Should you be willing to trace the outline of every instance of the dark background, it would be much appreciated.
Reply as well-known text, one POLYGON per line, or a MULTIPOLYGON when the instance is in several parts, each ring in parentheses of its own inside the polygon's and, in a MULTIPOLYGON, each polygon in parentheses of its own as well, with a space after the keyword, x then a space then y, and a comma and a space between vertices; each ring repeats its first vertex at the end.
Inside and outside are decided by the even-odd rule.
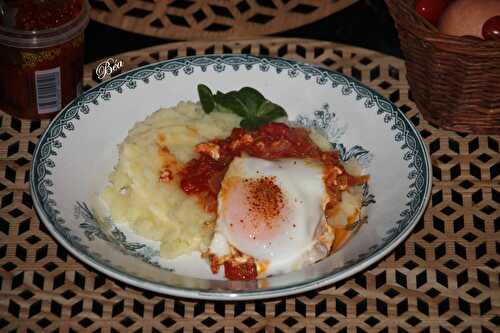
MULTIPOLYGON (((361 0, 356 3, 337 13, 308 25, 272 36, 309 38, 343 43, 375 50, 402 58, 396 28, 383 0, 361 0)), ((85 62, 89 63, 116 54, 171 42, 175 40, 162 39, 128 32, 101 24, 91 20, 86 31, 86 55, 85 62)))

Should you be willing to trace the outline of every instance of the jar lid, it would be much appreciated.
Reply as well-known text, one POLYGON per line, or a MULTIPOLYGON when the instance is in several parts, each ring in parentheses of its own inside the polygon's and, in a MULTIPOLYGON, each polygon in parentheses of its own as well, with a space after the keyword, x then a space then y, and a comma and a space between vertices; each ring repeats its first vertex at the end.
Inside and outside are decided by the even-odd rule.
POLYGON ((70 40, 81 34, 87 25, 89 20, 90 7, 87 0, 0 0, 0 44, 12 47, 21 48, 45 48, 61 44, 70 40))

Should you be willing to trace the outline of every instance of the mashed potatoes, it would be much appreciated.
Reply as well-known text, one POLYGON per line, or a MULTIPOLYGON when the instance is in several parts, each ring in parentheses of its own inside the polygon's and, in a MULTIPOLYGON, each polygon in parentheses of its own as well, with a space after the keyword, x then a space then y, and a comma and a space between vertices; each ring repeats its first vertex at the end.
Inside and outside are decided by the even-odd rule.
POLYGON ((197 156, 194 148, 197 144, 217 138, 224 138, 230 135, 232 129, 238 126, 240 119, 237 115, 215 112, 208 114, 204 113, 199 105, 188 102, 181 102, 176 107, 159 110, 142 122, 136 124, 129 132, 127 137, 120 147, 118 164, 110 177, 110 185, 101 193, 100 198, 114 222, 127 224, 139 235, 161 242, 160 250, 162 257, 173 258, 197 250, 203 250, 209 245, 212 231, 206 227, 206 222, 214 220, 215 216, 206 212, 195 197, 186 195, 179 186, 179 179, 174 174, 187 162, 197 156), (165 166, 173 172, 173 179, 167 182, 158 181, 165 166))

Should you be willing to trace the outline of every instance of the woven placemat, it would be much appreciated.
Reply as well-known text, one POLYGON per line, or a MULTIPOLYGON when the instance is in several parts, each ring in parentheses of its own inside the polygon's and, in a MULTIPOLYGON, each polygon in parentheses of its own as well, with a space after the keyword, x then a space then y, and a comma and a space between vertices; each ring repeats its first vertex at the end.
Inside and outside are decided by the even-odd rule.
MULTIPOLYGON (((357 78, 395 102, 419 129, 432 154, 434 181, 431 201, 424 216, 408 239, 383 260, 357 275, 323 289, 291 297, 263 301, 224 303, 200 301, 169 297, 129 286, 97 272, 72 257, 48 234, 33 210, 28 183, 30 162, 37 139, 49 122, 19 120, 1 112, 0 146, 0 331, 95 332, 155 332, 184 330, 188 332, 285 332, 497 332, 500 324, 500 263, 499 175, 500 165, 499 136, 466 135, 437 129, 423 120, 411 99, 405 77, 405 67, 402 60, 368 50, 327 42, 296 39, 263 39, 231 42, 194 42, 170 44, 115 56, 124 62, 126 68, 183 55, 219 52, 235 52, 276 55, 326 66, 357 78)), ((97 64, 86 66, 86 85, 95 85, 91 73, 97 64)))
POLYGON ((232 39, 253 36, 264 36, 293 29, 319 20, 337 12, 353 4, 359 0, 208 0, 198 1, 186 0, 89 0, 92 7, 91 18, 97 21, 120 29, 151 36, 178 40, 209 39, 215 40, 232 39))

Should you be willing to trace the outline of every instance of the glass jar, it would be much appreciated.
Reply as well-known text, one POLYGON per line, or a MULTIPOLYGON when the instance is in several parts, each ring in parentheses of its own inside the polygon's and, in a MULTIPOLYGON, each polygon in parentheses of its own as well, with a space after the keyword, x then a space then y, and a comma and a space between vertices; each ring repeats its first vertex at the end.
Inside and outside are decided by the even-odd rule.
POLYGON ((53 116, 78 95, 82 92, 83 84, 84 30, 88 24, 90 7, 87 0, 0 0, 0 108, 13 116, 31 119, 49 118, 53 116))

